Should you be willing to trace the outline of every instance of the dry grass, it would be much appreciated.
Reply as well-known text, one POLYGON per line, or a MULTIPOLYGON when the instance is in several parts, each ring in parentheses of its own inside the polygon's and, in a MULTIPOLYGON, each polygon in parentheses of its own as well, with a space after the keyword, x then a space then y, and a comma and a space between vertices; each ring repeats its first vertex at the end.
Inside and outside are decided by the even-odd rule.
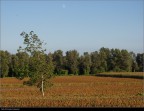
POLYGON ((24 86, 22 85, 23 81, 18 80, 14 78, 6 78, 0 79, 1 83, 0 95, 1 103, 2 107, 144 107, 143 84, 143 79, 121 78, 104 77, 88 76, 60 76, 53 78, 51 81, 53 82, 54 86, 50 88, 48 88, 45 92, 45 97, 42 97, 41 93, 40 92, 36 87, 24 86))

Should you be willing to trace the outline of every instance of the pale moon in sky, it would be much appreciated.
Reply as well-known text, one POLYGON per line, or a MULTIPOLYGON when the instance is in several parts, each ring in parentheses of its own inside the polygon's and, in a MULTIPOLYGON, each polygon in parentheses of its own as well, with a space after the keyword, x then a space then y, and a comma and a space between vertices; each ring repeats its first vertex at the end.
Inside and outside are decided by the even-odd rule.
POLYGON ((63 3, 62 8, 66 8, 66 5, 64 4, 63 3))

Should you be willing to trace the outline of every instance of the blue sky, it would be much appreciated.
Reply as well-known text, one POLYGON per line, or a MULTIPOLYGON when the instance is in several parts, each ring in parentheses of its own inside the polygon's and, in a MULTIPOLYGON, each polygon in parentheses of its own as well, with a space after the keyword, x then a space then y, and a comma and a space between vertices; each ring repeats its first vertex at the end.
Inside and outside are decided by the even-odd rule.
POLYGON ((88 52, 98 51, 101 47, 112 48, 126 49, 129 51, 133 51, 136 53, 143 53, 143 11, 144 1, 140 0, 130 0, 122 1, 118 0, 106 1, 107 0, 99 1, 100 0, 92 1, 81 1, 83 0, 76 1, 70 0, 72 1, 50 1, 46 0, 42 1, 10 1, 6 1, 2 0, 1 3, 1 50, 7 50, 12 53, 16 53, 19 46, 23 46, 23 39, 20 35, 21 32, 24 31, 28 33, 33 30, 37 34, 41 40, 43 40, 48 44, 44 47, 47 49, 47 53, 52 52, 59 49, 66 51, 75 49, 82 53, 87 51, 88 52))

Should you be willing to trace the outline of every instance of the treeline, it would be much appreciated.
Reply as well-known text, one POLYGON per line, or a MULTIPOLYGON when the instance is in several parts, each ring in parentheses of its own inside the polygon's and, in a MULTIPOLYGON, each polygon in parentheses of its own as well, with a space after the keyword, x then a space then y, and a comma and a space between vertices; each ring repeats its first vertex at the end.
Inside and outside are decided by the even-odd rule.
MULTIPOLYGON (((71 75, 69 74, 78 75, 91 75, 102 72, 107 72, 111 71, 116 72, 135 72, 135 71, 139 72, 143 72, 143 63, 144 53, 140 53, 136 54, 133 52, 128 52, 127 50, 113 49, 106 48, 102 47, 99 51, 91 52, 93 53, 84 52, 83 55, 80 55, 77 50, 71 50, 66 52, 65 57, 62 50, 58 50, 53 53, 51 53, 45 54, 45 60, 47 64, 51 63, 51 64, 54 68, 54 72, 52 72, 56 75, 71 75)), ((32 66, 31 60, 37 59, 36 56, 30 57, 27 53, 23 52, 19 52, 15 54, 11 54, 7 51, 2 51, 1 49, 0 54, 0 61, 1 77, 16 77, 16 75, 25 73, 24 75, 28 77, 29 75, 30 77, 29 69, 33 67, 32 66)))

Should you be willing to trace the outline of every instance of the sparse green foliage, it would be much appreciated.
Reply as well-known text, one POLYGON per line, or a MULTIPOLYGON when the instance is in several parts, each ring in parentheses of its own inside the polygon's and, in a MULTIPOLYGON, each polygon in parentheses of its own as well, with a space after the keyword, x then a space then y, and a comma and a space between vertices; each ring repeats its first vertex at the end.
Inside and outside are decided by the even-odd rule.
POLYGON ((33 31, 32 31, 28 34, 24 32, 21 33, 21 37, 22 35, 24 39, 24 44, 27 46, 23 49, 21 46, 18 51, 19 52, 24 51, 28 53, 29 53, 30 57, 29 68, 29 74, 30 80, 27 82, 31 85, 35 85, 39 88, 43 95, 44 97, 44 88, 47 88, 45 87, 50 85, 48 85, 49 83, 48 79, 50 79, 51 78, 53 73, 53 69, 52 60, 51 61, 49 57, 48 61, 47 59, 44 52, 47 51, 42 47, 44 43, 44 42, 41 41, 36 34, 35 35, 33 31))
POLYGON ((34 33, 32 30, 28 35, 26 32, 22 32, 20 35, 24 38, 24 42, 23 42, 26 46, 24 49, 20 46, 18 50, 18 52, 21 51, 26 51, 27 52, 32 56, 36 53, 34 52, 38 52, 43 54, 46 50, 47 49, 43 49, 42 45, 43 47, 43 44, 47 44, 43 42, 38 38, 39 37, 35 34, 34 33))

